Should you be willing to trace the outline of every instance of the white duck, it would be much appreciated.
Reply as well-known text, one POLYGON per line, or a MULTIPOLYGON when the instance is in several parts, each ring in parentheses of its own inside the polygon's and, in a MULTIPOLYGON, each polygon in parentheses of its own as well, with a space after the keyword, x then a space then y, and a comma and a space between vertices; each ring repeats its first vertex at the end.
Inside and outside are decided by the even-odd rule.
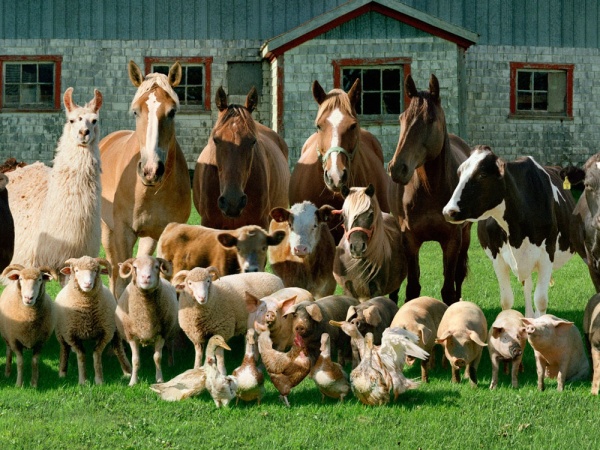
POLYGON ((228 376, 219 370, 219 362, 224 360, 223 354, 224 349, 231 350, 221 335, 214 335, 209 340, 207 346, 207 354, 204 366, 203 365, 206 375, 206 387, 218 408, 222 406, 227 406, 232 399, 236 397, 237 385, 237 380, 232 376, 228 376))

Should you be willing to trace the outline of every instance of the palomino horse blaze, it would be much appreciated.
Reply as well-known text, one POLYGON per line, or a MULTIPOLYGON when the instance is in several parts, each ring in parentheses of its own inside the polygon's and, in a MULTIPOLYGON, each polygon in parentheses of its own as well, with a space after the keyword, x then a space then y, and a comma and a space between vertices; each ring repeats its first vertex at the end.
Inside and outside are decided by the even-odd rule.
POLYGON ((100 144, 102 167, 102 242, 112 267, 111 288, 117 299, 125 286, 125 281, 119 277, 119 263, 131 258, 135 241, 140 237, 138 255, 151 255, 164 228, 170 222, 187 222, 191 209, 190 183, 186 160, 176 139, 174 118, 179 106, 179 99, 173 88, 179 84, 182 74, 181 65, 177 62, 170 68, 168 76, 156 73, 144 76, 136 64, 131 60, 128 67, 130 80, 138 89, 131 104, 131 110, 136 118, 136 131, 123 130, 112 133, 103 139, 100 144))
POLYGON ((257 104, 258 96, 256 89, 252 88, 247 96, 245 105, 228 104, 225 90, 218 88, 215 100, 219 115, 208 142, 198 158, 193 183, 194 204, 202 219, 202 225, 213 228, 224 229, 235 229, 247 225, 258 225, 266 229, 270 220, 269 214, 271 209, 278 206, 287 207, 287 187, 289 183, 289 170, 287 162, 288 148, 284 141, 272 130, 254 120, 251 115, 257 104))
POLYGON ((418 92, 410 74, 405 81, 405 89, 412 102, 400 116, 401 131, 397 148, 388 168, 393 181, 390 190, 390 202, 393 214, 398 217, 404 236, 404 244, 408 266, 408 274, 406 290, 406 301, 419 296, 421 288, 419 281, 420 272, 418 254, 422 243, 426 241, 436 241, 440 243, 443 253, 444 282, 441 292, 445 304, 452 304, 460 299, 462 284, 467 273, 468 248, 470 241, 470 224, 455 225, 446 222, 441 211, 450 198, 458 182, 457 167, 469 156, 470 148, 461 138, 447 133, 445 115, 440 103, 439 84, 437 79, 432 73, 428 91, 418 92))
MULTIPOLYGON (((383 166, 383 152, 380 144, 370 132, 361 129, 355 109, 356 103, 360 97, 360 79, 357 79, 347 93, 340 89, 333 89, 327 94, 317 81, 313 81, 312 94, 319 106, 315 123, 318 131, 309 137, 303 146, 301 156, 292 173, 289 190, 289 203, 293 205, 308 200, 318 207, 328 204, 338 209, 343 205, 343 199, 340 193, 344 186, 348 188, 356 186, 364 187, 373 182, 382 211, 389 212, 388 193, 389 178, 383 166)), ((342 234, 335 222, 332 232, 338 243, 342 234)))

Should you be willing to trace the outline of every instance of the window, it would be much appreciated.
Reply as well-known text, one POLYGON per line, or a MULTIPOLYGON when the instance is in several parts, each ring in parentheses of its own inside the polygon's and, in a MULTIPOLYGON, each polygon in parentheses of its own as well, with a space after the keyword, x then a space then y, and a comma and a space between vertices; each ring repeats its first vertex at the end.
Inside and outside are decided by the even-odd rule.
POLYGON ((16 111, 51 111, 60 110, 61 105, 60 96, 60 78, 62 57, 56 56, 41 56, 37 57, 23 56, 0 56, 0 64, 1 68, 0 79, 1 108, 16 111))
POLYGON ((410 58, 386 58, 380 59, 342 60, 334 61, 334 86, 341 88, 347 92, 358 77, 361 81, 361 96, 357 107, 357 113, 363 118, 369 120, 397 120, 397 116, 403 111, 408 103, 404 91, 404 79, 410 72, 410 58))
POLYGON ((181 112, 191 112, 210 111, 210 88, 212 57, 205 58, 183 58, 169 59, 147 58, 145 62, 146 69, 146 73, 157 72, 167 75, 171 66, 178 60, 182 67, 182 79, 178 86, 174 88, 179 98, 181 110, 181 112))
POLYGON ((572 117, 573 81, 574 65, 539 64, 511 63, 511 80, 510 112, 512 116, 548 118, 559 118, 572 117))

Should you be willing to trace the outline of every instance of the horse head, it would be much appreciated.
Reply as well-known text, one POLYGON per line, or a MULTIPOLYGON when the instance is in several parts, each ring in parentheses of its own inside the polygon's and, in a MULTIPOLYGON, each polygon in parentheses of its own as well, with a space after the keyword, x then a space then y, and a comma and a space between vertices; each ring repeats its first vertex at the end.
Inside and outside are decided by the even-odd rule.
POLYGON ((394 182, 405 185, 411 180, 416 169, 422 166, 428 161, 435 159, 442 151, 447 135, 445 116, 440 102, 439 83, 436 77, 432 73, 429 84, 429 91, 418 91, 411 75, 407 76, 405 82, 405 90, 411 101, 409 105, 399 118, 401 131, 398 144, 393 157, 388 166, 388 171, 394 182))
POLYGON ((240 216, 248 200, 245 190, 252 166, 255 148, 257 144, 257 134, 256 125, 251 115, 256 106, 258 99, 258 94, 254 86, 249 92, 244 106, 227 103, 227 95, 221 86, 217 91, 215 101, 220 114, 211 136, 212 143, 215 147, 216 163, 218 170, 220 189, 220 195, 218 199, 218 207, 225 216, 234 218, 240 216))
POLYGON ((319 106, 315 123, 317 128, 317 152, 322 164, 324 175, 324 181, 329 190, 333 192, 341 192, 342 187, 348 184, 351 174, 351 164, 359 149, 360 129, 355 107, 360 97, 360 79, 357 79, 347 93, 340 89, 332 89, 327 95, 316 79, 312 87, 313 95, 319 106))
POLYGON ((175 147, 175 126, 174 119, 179 106, 179 99, 173 88, 180 83, 182 75, 182 68, 178 61, 171 66, 168 76, 154 72, 144 77, 140 69, 134 62, 130 61, 128 68, 130 80, 138 89, 131 104, 131 110, 136 118, 136 133, 140 147, 140 160, 137 167, 137 173, 144 186, 155 186, 161 182, 166 172, 168 150, 175 147))
POLYGON ((380 226, 379 222, 382 215, 375 197, 375 187, 370 183, 368 187, 357 187, 349 188, 344 186, 342 190, 342 194, 345 198, 342 209, 343 217, 343 226, 345 230, 345 238, 348 243, 351 257, 355 259, 361 259, 365 257, 371 238, 376 227, 380 226))

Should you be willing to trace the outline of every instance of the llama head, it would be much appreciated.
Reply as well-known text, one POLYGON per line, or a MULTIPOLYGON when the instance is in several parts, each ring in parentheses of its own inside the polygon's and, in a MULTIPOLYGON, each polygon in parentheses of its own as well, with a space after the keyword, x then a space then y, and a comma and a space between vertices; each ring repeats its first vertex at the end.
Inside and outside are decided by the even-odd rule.
POLYGON ((97 90, 94 91, 94 98, 84 106, 79 106, 73 102, 72 98, 73 88, 69 87, 64 93, 63 100, 66 110, 67 122, 65 126, 68 135, 78 146, 87 147, 97 142, 99 137, 98 112, 102 104, 102 94, 97 90))

